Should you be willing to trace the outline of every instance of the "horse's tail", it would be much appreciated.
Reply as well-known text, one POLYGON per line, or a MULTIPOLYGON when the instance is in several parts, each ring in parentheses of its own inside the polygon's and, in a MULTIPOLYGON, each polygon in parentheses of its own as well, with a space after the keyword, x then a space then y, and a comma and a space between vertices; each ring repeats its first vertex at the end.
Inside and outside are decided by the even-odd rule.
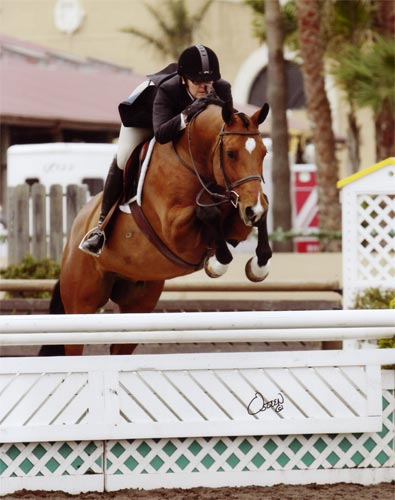
MULTIPOLYGON (((65 312, 61 297, 60 290, 60 281, 58 280, 54 288, 51 299, 49 309, 49 314, 64 314, 65 312)), ((40 349, 39 356, 62 356, 66 353, 63 345, 43 345, 40 349)))
POLYGON ((58 280, 55 285, 52 295, 49 308, 49 313, 52 314, 64 314, 65 312, 60 292, 60 280, 58 280))

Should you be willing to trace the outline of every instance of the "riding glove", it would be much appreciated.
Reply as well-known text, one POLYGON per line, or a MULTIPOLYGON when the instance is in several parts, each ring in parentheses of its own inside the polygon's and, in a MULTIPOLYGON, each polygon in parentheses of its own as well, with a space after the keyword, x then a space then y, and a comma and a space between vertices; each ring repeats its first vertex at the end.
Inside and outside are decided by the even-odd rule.
POLYGON ((201 97, 188 106, 183 112, 183 114, 186 120, 186 123, 190 122, 194 116, 202 111, 207 107, 208 103, 208 101, 206 97, 201 97))

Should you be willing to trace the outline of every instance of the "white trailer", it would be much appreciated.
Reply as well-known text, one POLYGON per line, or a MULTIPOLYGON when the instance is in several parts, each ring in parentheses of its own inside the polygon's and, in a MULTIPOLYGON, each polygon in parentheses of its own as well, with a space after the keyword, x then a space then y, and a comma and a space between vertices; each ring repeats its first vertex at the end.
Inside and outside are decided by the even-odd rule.
POLYGON ((25 183, 31 185, 37 182, 45 185, 47 189, 54 184, 60 184, 65 187, 70 184, 86 184, 91 196, 101 191, 111 162, 116 153, 117 144, 79 143, 49 143, 47 144, 34 144, 14 145, 8 148, 7 155, 7 186, 11 187, 25 183))

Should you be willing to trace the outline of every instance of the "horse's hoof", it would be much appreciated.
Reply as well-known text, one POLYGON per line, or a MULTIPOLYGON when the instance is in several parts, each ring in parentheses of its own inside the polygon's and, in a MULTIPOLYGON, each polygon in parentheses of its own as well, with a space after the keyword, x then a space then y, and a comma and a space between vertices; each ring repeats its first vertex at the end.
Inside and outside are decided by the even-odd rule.
POLYGON ((222 276, 226 272, 228 268, 228 264, 222 264, 217 260, 215 256, 213 256, 205 260, 204 267, 206 273, 209 277, 213 278, 217 278, 222 276))
POLYGON ((253 282, 261 282, 267 277, 269 273, 270 262, 269 260, 265 266, 259 266, 257 262, 257 257, 252 257, 246 264, 245 269, 245 273, 248 279, 253 282))

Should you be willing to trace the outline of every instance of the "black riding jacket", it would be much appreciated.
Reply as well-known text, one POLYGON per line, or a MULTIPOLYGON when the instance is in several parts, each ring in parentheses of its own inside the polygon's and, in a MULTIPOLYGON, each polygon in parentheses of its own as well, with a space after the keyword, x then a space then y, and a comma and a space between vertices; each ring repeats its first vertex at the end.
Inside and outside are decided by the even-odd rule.
MULTIPOLYGON (((175 64, 171 64, 163 70, 155 74, 148 76, 149 80, 155 84, 146 88, 138 95, 133 96, 119 105, 119 111, 123 125, 127 127, 140 127, 153 128, 154 133, 156 140, 160 143, 166 143, 174 139, 180 131, 181 123, 181 114, 194 100, 187 91, 186 85, 183 84, 180 75, 173 70, 177 69, 175 64)), ((225 102, 231 100, 231 85, 225 80, 221 79, 214 82, 213 86, 217 96, 225 102)))
MULTIPOLYGON (((161 84, 157 89, 153 105, 153 129, 156 140, 160 143, 167 143, 176 137, 180 130, 181 124, 181 114, 194 100, 188 92, 185 84, 183 84, 180 76, 176 74, 161 84)), ((218 97, 225 101, 229 100, 231 93, 231 89, 230 84, 226 81, 221 79, 213 83, 214 89, 218 97)))

